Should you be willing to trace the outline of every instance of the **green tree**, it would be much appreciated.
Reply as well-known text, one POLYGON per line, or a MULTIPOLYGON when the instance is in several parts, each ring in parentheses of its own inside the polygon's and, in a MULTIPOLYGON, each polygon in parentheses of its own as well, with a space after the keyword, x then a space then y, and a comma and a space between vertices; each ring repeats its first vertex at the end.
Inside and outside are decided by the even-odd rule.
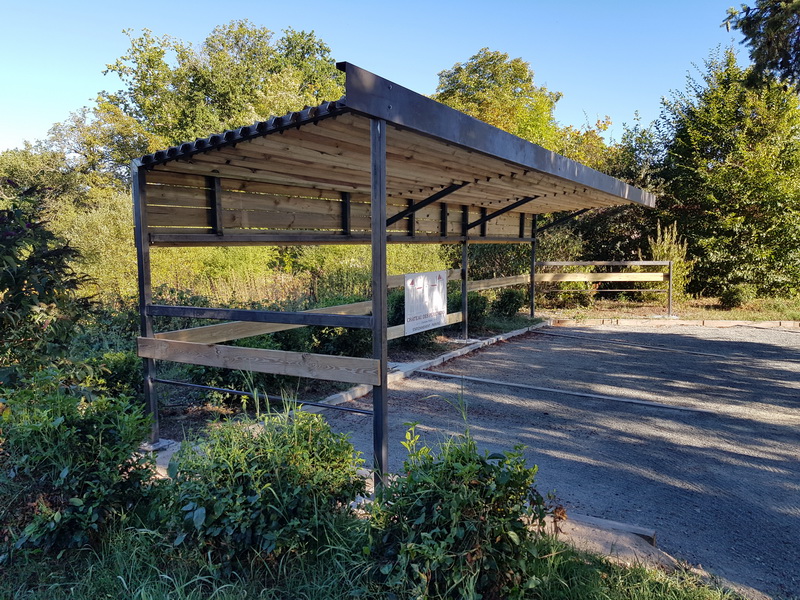
POLYGON ((554 147, 559 136, 554 114, 555 106, 562 94, 534 85, 534 73, 528 63, 519 58, 510 59, 508 54, 483 48, 465 63, 456 63, 452 68, 439 72, 439 82, 434 99, 520 137, 549 148, 554 147))
MULTIPOLYGON (((575 222, 574 227, 584 240, 583 259, 588 260, 635 260, 646 247, 647 236, 654 233, 658 217, 657 212, 639 205, 621 205, 596 209, 582 216, 575 222)), ((663 161, 663 144, 653 124, 644 127, 637 116, 633 125, 623 124, 623 133, 620 140, 607 147, 603 157, 603 170, 608 174, 660 196, 662 191, 661 168, 663 161)))
POLYGON ((763 83, 767 75, 774 75, 800 90, 800 0, 756 0, 755 6, 741 5, 741 10, 730 8, 724 25, 739 30, 750 50, 750 57, 754 64, 750 81, 763 83))
POLYGON ((310 33, 289 29, 277 43, 272 43, 273 32, 241 19, 215 28, 199 47, 169 36, 156 37, 147 29, 138 38, 126 31, 131 43, 128 52, 108 67, 106 72, 118 75, 124 87, 115 93, 101 92, 98 99, 99 107, 116 107, 124 116, 134 119, 147 134, 158 137, 162 146, 179 143, 266 118, 327 99, 336 99, 342 95, 342 75, 337 71, 328 46, 310 33))
POLYGON ((744 83, 750 72, 738 66, 733 50, 727 50, 722 56, 709 58, 700 80, 690 79, 686 91, 664 102, 662 121, 665 149, 663 175, 665 193, 661 201, 665 222, 677 221, 678 227, 689 243, 689 253, 697 259, 690 291, 717 294, 733 284, 748 283, 757 285, 761 294, 790 294, 800 292, 800 98, 772 82, 759 89, 748 88, 744 83))
POLYGON ((138 37, 130 30, 124 31, 130 41, 128 52, 106 67, 105 74, 116 75, 123 86, 117 91, 100 91, 93 106, 82 108, 51 129, 48 149, 69 157, 73 167, 87 177, 91 186, 97 188, 112 186, 122 190, 126 188, 130 160, 153 151, 279 115, 327 100, 338 99, 343 93, 343 74, 336 69, 329 47, 312 33, 289 29, 275 42, 271 31, 240 19, 215 28, 199 46, 170 36, 157 36, 145 28, 138 37))

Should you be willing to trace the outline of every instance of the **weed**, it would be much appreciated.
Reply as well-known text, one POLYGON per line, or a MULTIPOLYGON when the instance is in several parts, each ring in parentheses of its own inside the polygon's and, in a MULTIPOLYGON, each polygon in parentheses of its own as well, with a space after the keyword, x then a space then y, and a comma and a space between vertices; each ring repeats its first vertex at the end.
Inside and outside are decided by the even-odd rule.
POLYGON ((390 482, 381 490, 371 510, 372 546, 375 574, 388 589, 415 597, 504 598, 522 597, 525 591, 536 586, 538 579, 528 577, 529 561, 535 559, 533 543, 537 534, 530 524, 541 526, 546 512, 543 498, 532 487, 536 470, 526 466, 520 449, 504 454, 481 454, 469 432, 444 442, 436 453, 426 446, 418 446, 418 438, 413 425, 407 433, 404 445, 409 453, 404 465, 405 474, 390 482))
POLYGON ((153 474, 151 459, 136 453, 149 430, 149 418, 127 397, 100 397, 89 399, 72 395, 59 386, 57 374, 45 373, 18 390, 5 390, 3 422, 0 438, 4 438, 0 483, 5 501, 0 509, 0 539, 13 543, 16 548, 39 548, 45 550, 79 547, 99 539, 105 526, 141 499, 153 474))

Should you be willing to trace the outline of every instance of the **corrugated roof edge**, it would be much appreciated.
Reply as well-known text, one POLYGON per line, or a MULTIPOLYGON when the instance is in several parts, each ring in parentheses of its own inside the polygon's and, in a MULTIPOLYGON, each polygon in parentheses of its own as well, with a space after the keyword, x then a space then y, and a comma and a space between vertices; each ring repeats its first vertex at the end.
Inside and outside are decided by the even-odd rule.
POLYGON ((346 100, 343 96, 340 100, 322 102, 319 106, 307 107, 300 111, 290 112, 283 116, 273 117, 267 120, 227 131, 194 141, 181 144, 143 156, 138 162, 145 167, 150 167, 166 163, 173 160, 184 159, 199 153, 222 148, 284 130, 298 127, 347 112, 346 100))

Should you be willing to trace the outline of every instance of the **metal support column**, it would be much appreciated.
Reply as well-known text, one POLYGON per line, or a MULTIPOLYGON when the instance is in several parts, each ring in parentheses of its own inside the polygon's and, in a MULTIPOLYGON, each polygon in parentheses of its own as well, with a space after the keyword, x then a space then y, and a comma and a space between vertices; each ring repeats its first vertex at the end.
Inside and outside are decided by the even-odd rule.
MULTIPOLYGON (((137 160, 131 163, 133 203, 137 257, 140 327, 140 336, 150 338, 154 337, 153 318, 147 314, 147 306, 152 304, 151 270, 149 241, 147 237, 146 206, 146 187, 145 170, 141 168, 137 160)), ((151 359, 143 359, 144 392, 145 408, 152 418, 150 442, 154 444, 158 442, 160 436, 159 427, 158 400, 155 392, 154 381, 156 374, 155 361, 151 359)))
POLYGON ((673 261, 669 261, 668 276, 668 315, 670 318, 673 314, 673 261))
POLYGON ((379 360, 380 384, 373 387, 373 447, 376 491, 382 485, 388 472, 388 383, 387 379, 388 361, 387 338, 387 260, 386 175, 386 122, 379 119, 372 119, 370 123, 371 171, 372 279, 373 358, 379 360))
POLYGON ((535 294, 536 288, 535 284, 537 244, 537 235, 538 215, 533 215, 532 230, 531 255, 530 274, 530 317, 535 318, 535 294))
POLYGON ((462 300, 461 304, 462 320, 462 333, 465 340, 469 339, 468 330, 468 254, 468 242, 465 240, 462 245, 462 263, 461 284, 462 300))

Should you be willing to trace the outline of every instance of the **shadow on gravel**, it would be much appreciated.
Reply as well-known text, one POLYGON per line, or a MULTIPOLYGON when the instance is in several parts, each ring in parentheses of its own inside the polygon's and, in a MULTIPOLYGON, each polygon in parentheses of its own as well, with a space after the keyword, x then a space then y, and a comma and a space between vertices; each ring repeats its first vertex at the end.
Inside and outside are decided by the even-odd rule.
MULTIPOLYGON (((558 329, 586 340, 532 333, 447 363, 442 370, 463 375, 716 410, 717 414, 686 412, 468 382, 421 377, 403 383, 390 394, 391 468, 400 470, 404 451, 400 445, 406 422, 415 421, 430 444, 444 435, 459 433, 464 425, 451 403, 461 394, 468 405, 469 428, 485 449, 498 452, 523 443, 530 463, 539 465, 538 488, 543 492, 554 489, 570 511, 650 527, 658 531, 659 545, 669 553, 705 568, 729 581, 779 598, 800 595, 797 542, 800 532, 800 337, 758 332, 667 332, 660 328, 647 332, 558 329), (658 350, 644 346, 660 346, 681 352, 658 350)), ((338 429, 353 431, 356 445, 371 457, 370 420, 350 415, 335 415, 338 429)))

